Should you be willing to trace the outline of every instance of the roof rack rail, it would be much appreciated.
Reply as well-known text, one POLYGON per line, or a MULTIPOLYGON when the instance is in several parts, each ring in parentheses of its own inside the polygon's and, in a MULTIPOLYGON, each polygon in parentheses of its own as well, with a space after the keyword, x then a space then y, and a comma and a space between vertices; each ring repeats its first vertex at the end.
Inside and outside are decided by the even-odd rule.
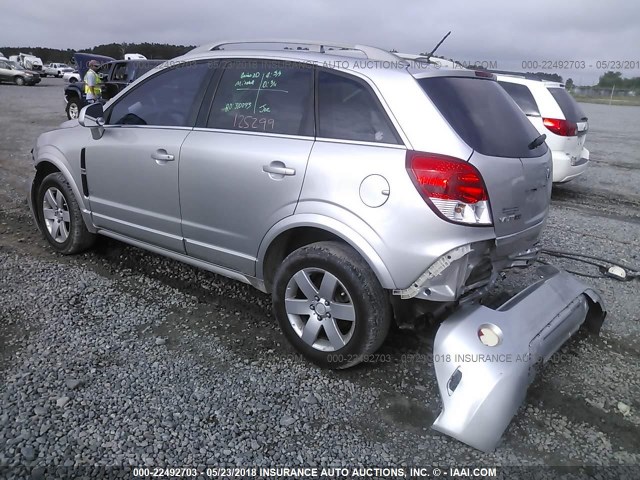
POLYGON ((221 41, 203 45, 192 50, 188 53, 195 53, 220 50, 222 46, 229 45, 258 44, 279 44, 286 45, 290 44, 297 45, 302 45, 317 46, 319 53, 326 53, 326 49, 353 50, 362 52, 368 59, 383 61, 389 61, 396 62, 404 60, 388 51, 380 48, 364 45, 354 45, 331 42, 325 42, 312 40, 286 39, 252 39, 254 40, 221 41))
POLYGON ((495 74, 499 74, 528 79, 548 82, 563 83, 561 82, 556 82, 552 80, 547 80, 539 76, 539 74, 534 73, 518 72, 503 70, 497 70, 489 69, 488 71, 495 74))

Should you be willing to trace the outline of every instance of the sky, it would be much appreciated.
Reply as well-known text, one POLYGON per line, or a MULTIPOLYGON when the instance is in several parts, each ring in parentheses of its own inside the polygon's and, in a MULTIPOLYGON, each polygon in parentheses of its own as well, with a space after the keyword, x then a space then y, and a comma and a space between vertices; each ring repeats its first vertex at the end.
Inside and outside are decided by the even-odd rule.
POLYGON ((445 0, 244 0, 235 1, 201 0, 160 1, 154 0, 110 0, 94 2, 80 2, 76 0, 0 0, 0 46, 33 46, 80 49, 107 43, 151 42, 193 45, 228 39, 284 38, 319 40, 353 44, 367 44, 408 53, 418 53, 430 50, 450 29, 453 33, 438 50, 438 54, 467 63, 479 62, 501 70, 549 71, 573 79, 577 85, 596 83, 599 76, 609 69, 622 71, 625 77, 640 76, 640 2, 633 0, 542 0, 527 2, 497 0, 477 1, 445 0))

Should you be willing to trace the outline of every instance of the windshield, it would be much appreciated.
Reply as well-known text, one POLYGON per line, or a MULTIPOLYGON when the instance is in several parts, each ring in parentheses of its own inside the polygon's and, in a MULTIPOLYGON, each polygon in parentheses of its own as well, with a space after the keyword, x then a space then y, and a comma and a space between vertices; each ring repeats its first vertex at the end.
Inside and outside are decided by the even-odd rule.
POLYGON ((22 70, 26 70, 23 67, 16 62, 14 61, 10 61, 12 62, 9 62, 13 69, 22 70))

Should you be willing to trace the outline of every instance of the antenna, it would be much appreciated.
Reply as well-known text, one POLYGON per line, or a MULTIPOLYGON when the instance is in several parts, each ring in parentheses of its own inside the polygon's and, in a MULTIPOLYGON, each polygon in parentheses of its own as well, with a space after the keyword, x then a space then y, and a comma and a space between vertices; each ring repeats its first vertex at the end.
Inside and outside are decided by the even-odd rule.
POLYGON ((433 49, 433 50, 424 57, 428 62, 431 57, 435 52, 446 39, 451 33, 451 31, 449 31, 438 43, 433 49))

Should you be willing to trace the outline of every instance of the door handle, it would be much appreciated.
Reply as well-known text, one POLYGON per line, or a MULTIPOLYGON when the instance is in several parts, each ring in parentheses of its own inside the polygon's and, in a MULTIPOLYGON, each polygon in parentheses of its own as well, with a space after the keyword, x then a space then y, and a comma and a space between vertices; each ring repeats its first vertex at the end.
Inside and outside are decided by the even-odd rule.
POLYGON ((157 151, 151 154, 151 158, 157 161, 161 161, 165 162, 168 161, 172 161, 175 159, 174 155, 170 154, 167 153, 166 150, 162 149, 158 149, 157 151))
POLYGON ((286 167, 282 162, 272 162, 272 164, 267 165, 263 165, 262 170, 266 173, 278 175, 288 176, 292 176, 296 174, 295 169, 286 167))

